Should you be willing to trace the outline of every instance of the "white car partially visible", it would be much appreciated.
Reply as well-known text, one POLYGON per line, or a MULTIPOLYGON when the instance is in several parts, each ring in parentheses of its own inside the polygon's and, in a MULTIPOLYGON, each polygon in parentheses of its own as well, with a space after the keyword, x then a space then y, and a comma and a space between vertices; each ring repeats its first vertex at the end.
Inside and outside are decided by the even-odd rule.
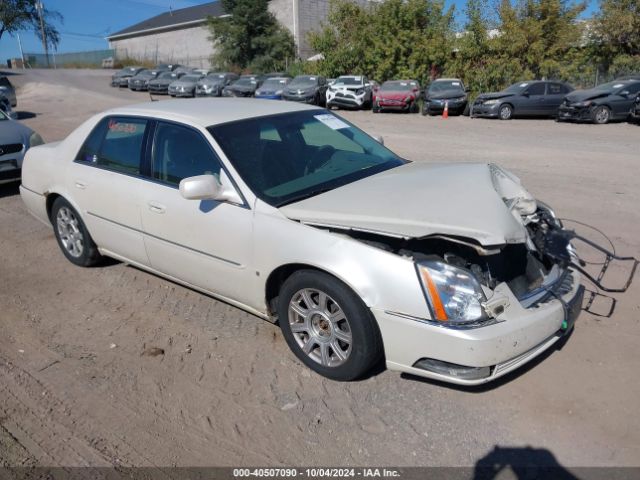
POLYGON ((340 380, 358 379, 384 358, 388 368, 459 384, 480 384, 497 378, 534 358, 570 330, 576 315, 583 293, 579 274, 561 259, 570 255, 569 244, 550 254, 539 239, 561 228, 551 210, 531 196, 513 175, 491 164, 416 164, 402 159, 350 123, 324 109, 295 103, 236 99, 201 99, 148 103, 114 109, 92 117, 61 142, 30 149, 24 162, 21 195, 30 212, 53 229, 65 258, 80 266, 94 265, 107 255, 216 297, 280 325, 286 341, 300 360, 321 375, 340 380))

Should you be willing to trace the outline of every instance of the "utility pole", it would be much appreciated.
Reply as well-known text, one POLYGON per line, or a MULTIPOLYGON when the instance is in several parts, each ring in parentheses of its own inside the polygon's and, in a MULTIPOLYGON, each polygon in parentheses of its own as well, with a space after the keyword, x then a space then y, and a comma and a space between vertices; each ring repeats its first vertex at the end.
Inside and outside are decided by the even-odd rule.
POLYGON ((21 57, 22 63, 22 69, 25 69, 25 60, 23 50, 19 33, 16 33, 21 57))
POLYGON ((42 40, 46 58, 47 67, 50 67, 48 51, 48 44, 47 40, 44 25, 43 15, 44 5, 40 0, 36 2, 36 10, 38 11, 40 23, 41 32, 42 40))

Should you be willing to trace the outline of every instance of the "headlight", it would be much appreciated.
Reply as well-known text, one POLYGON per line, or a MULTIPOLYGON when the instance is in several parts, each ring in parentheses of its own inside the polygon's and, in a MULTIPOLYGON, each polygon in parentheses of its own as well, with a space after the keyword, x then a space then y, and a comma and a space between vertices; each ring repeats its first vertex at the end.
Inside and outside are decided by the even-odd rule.
POLYGON ((431 310, 432 318, 446 325, 462 325, 470 323, 476 323, 487 318, 481 303, 487 299, 479 283, 471 272, 436 260, 426 261, 416 264, 420 279, 431 310))
POLYGON ((460 97, 458 97, 453 99, 454 101, 461 102, 465 100, 467 98, 464 96, 460 97))
POLYGON ((363 89, 358 89, 357 91, 356 89, 356 94, 359 95, 360 95, 364 94, 365 90, 363 89))
POLYGON ((41 136, 38 133, 34 132, 30 135, 29 142, 29 147, 33 147, 44 144, 45 143, 41 136))
POLYGON ((590 106, 592 102, 590 101, 584 101, 580 102, 577 102, 572 104, 573 107, 586 107, 590 106))
POLYGON ((499 103, 501 101, 498 99, 490 99, 492 100, 487 100, 482 103, 485 105, 494 105, 499 103))

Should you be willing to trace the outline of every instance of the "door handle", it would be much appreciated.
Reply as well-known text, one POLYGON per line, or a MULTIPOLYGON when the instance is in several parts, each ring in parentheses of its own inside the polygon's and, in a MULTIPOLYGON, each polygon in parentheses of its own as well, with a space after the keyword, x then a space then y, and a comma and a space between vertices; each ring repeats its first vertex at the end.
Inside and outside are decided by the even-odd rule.
POLYGON ((152 201, 148 203, 149 210, 152 212, 160 214, 165 213, 166 207, 163 205, 152 201))
POLYGON ((85 182, 78 180, 75 181, 75 186, 79 189, 86 189, 87 185, 85 182))

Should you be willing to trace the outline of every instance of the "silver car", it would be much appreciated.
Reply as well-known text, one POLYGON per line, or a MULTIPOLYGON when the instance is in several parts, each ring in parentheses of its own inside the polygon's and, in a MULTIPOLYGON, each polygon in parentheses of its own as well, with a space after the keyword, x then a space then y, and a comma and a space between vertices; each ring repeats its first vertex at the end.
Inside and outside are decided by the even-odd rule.
POLYGON ((15 90, 9 79, 5 76, 0 76, 0 96, 4 96, 8 100, 11 107, 14 108, 17 106, 17 98, 15 90))
POLYGON ((30 147, 41 145, 43 141, 39 134, 35 132, 28 127, 18 122, 13 120, 0 109, 0 184, 15 181, 20 179, 23 160, 25 153, 30 147))
POLYGON ((203 74, 195 73, 190 73, 192 74, 187 74, 181 77, 177 80, 169 84, 168 91, 169 95, 173 97, 194 97, 197 82, 205 76, 203 74))
POLYGON ((341 381, 362 377, 383 359, 390 369, 466 385, 491 381, 528 362, 571 331, 582 303, 581 268, 572 242, 580 237, 564 229, 551 208, 535 199, 512 174, 497 166, 484 164, 432 164, 406 161, 354 125, 324 109, 296 103, 232 98, 163 101, 117 108, 94 116, 59 144, 30 149, 24 162, 21 193, 27 208, 44 223, 52 225, 62 253, 75 265, 91 266, 107 255, 209 294, 278 324, 287 343, 300 361, 323 376, 341 381))

